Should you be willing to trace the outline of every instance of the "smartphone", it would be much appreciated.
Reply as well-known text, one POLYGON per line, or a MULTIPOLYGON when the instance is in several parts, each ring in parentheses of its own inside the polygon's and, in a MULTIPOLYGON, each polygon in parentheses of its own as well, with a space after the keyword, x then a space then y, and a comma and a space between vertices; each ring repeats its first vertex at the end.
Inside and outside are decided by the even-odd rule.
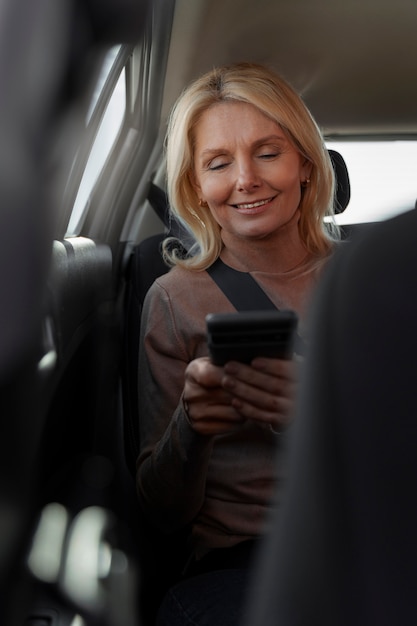
POLYGON ((206 316, 207 335, 209 352, 211 360, 215 365, 223 365, 227 362, 233 360, 249 364, 256 357, 265 357, 289 359, 293 356, 295 335, 298 323, 298 315, 292 310, 276 311, 248 311, 232 313, 211 313, 206 316))

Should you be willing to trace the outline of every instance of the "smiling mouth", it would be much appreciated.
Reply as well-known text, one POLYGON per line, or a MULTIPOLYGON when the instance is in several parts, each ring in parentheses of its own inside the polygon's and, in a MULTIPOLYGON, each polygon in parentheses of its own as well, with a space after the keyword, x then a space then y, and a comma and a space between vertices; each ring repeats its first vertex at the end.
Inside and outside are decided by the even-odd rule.
POLYGON ((273 196, 269 198, 264 200, 260 200, 255 202, 249 203, 236 204, 232 205, 234 208, 244 210, 248 210, 258 208, 263 206, 267 204, 273 200, 273 196))

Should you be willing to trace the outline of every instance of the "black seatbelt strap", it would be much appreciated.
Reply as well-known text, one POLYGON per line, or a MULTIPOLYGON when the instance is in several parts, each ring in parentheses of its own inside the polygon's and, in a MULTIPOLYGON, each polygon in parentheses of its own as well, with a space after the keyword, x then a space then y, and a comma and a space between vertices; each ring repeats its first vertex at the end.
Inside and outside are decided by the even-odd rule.
POLYGON ((167 237, 174 237, 178 239, 184 249, 183 251, 185 255, 195 242, 195 241, 192 235, 170 211, 167 195, 163 189, 151 182, 149 186, 147 198, 152 207, 159 218, 163 223, 166 229, 167 237))
MULTIPOLYGON (((233 305, 237 311, 270 310, 277 310, 276 306, 250 273, 238 271, 225 264, 219 257, 207 270, 209 274, 233 305)), ((295 352, 300 355, 305 354, 306 349, 304 341, 297 332, 295 339, 295 352)))
POLYGON ((249 273, 238 271, 225 264, 219 257, 207 270, 212 278, 228 298, 238 311, 269 310, 277 310, 276 306, 256 281, 249 273))

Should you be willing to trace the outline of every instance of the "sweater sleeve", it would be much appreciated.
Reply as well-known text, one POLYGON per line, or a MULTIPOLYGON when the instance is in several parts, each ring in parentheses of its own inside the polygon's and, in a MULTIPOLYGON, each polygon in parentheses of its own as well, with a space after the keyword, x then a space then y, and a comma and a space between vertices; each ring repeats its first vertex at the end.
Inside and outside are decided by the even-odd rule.
POLYGON ((198 339, 188 326, 193 323, 181 316, 181 308, 175 309, 167 290, 157 281, 146 295, 141 324, 142 329, 139 359, 139 413, 140 451, 137 463, 137 490, 141 506, 151 520, 165 532, 172 532, 190 523, 198 513, 204 501, 207 470, 212 448, 212 438, 197 434, 192 428, 188 420, 182 399, 185 369, 190 361, 198 355, 198 339))

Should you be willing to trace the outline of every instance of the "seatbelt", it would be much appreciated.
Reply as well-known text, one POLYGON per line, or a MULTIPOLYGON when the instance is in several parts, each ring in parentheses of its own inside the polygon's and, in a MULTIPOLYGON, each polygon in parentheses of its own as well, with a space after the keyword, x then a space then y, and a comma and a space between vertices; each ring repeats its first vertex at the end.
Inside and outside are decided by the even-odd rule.
MULTIPOLYGON (((227 265, 219 258, 206 270, 237 310, 238 311, 271 310, 279 310, 276 306, 250 273, 236 270, 227 265)), ((305 343, 298 333, 295 335, 295 352, 299 355, 304 355, 306 351, 305 343)))
POLYGON ((149 186, 147 198, 152 207, 159 218, 163 223, 166 229, 167 237, 176 237, 184 248, 184 252, 190 249, 195 242, 194 238, 192 235, 170 211, 166 192, 152 182, 151 182, 149 186))

